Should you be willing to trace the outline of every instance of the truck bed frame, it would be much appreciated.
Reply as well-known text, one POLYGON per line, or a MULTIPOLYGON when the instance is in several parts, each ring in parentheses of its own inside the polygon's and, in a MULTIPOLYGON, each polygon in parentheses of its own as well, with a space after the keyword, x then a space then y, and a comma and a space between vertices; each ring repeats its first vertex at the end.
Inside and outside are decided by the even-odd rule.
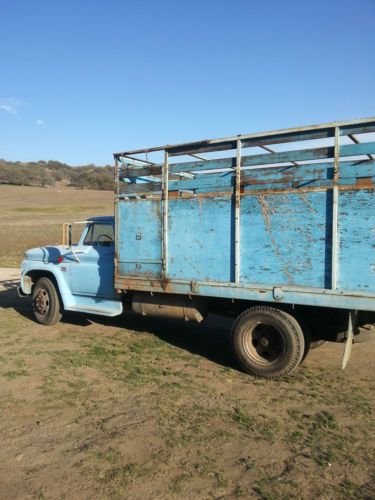
POLYGON ((115 153, 115 204, 116 220, 115 287, 118 291, 137 291, 191 295, 261 302, 315 306, 375 312, 375 141, 369 136, 375 132, 375 117, 363 119, 258 133, 115 153), (159 155, 159 161, 149 161, 150 154, 159 155))

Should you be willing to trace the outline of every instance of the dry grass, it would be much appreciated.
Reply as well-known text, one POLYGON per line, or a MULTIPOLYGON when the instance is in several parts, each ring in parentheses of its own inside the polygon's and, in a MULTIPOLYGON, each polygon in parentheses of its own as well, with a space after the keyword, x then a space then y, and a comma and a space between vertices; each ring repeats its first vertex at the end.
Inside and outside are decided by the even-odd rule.
POLYGON ((62 186, 57 188, 44 188, 0 185, 0 267, 19 267, 23 254, 26 249, 46 244, 61 243, 61 224, 68 221, 81 220, 94 215, 108 215, 113 214, 113 192, 76 190, 62 186))

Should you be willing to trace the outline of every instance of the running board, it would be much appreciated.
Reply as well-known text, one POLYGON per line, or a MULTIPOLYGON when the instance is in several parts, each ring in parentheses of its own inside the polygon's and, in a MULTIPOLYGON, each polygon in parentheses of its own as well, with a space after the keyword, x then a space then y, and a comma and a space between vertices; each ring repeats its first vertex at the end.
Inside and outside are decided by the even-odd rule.
POLYGON ((74 304, 64 306, 64 310, 70 311, 86 313, 112 317, 122 314, 123 310, 123 305, 121 300, 101 299, 93 297, 74 295, 74 304))

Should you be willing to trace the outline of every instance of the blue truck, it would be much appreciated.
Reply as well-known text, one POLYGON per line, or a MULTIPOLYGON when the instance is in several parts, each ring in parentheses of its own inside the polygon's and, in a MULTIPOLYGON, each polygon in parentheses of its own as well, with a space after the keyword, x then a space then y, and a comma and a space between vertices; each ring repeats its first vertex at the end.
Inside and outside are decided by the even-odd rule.
POLYGON ((277 378, 292 373, 307 355, 309 348, 327 341, 346 340, 343 361, 343 368, 349 359, 351 345, 361 323, 371 318, 375 311, 375 140, 375 118, 364 119, 287 129, 114 153, 115 171, 114 217, 94 217, 82 222, 83 230, 78 243, 72 244, 72 223, 64 224, 62 245, 27 250, 21 269, 20 295, 31 295, 35 319, 46 326, 58 322, 65 310, 109 316, 124 314, 128 311, 145 316, 178 318, 200 322, 211 312, 234 318, 230 344, 235 358, 244 371, 256 377, 277 378))

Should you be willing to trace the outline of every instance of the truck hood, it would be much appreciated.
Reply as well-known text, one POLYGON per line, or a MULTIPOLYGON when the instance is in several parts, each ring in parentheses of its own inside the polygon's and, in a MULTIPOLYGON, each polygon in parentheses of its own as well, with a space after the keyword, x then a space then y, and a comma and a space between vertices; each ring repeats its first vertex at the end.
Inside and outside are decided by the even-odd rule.
POLYGON ((66 253, 66 249, 61 246, 46 246, 44 247, 40 247, 28 249, 25 253, 25 258, 28 260, 40 261, 45 262, 57 262, 58 258, 65 253, 66 253))

